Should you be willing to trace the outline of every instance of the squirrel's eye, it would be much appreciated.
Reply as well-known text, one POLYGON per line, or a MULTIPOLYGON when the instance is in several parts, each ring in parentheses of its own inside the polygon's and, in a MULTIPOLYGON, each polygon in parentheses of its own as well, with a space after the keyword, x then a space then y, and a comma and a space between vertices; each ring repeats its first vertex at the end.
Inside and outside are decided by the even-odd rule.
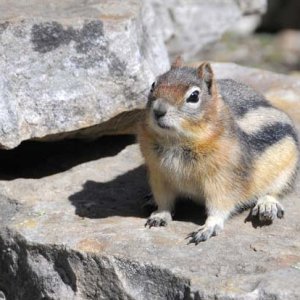
POLYGON ((155 82, 153 82, 151 86, 150 92, 151 94, 154 90, 155 86, 155 82))
POLYGON ((199 91, 195 90, 197 91, 192 92, 190 96, 186 99, 186 102, 193 103, 197 103, 199 100, 199 91))

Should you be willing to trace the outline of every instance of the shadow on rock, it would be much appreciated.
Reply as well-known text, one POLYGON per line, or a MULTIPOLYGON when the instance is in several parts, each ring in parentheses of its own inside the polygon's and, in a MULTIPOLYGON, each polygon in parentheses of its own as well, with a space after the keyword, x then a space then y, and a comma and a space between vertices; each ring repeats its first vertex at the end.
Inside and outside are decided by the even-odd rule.
POLYGON ((178 199, 177 203, 176 204, 175 211, 174 220, 179 221, 192 222, 198 225, 203 225, 205 222, 207 217, 205 209, 205 207, 187 199, 178 199))
POLYGON ((115 155, 128 145, 135 142, 135 137, 130 135, 125 136, 106 136, 93 141, 87 141, 72 139, 60 141, 52 142, 26 141, 16 148, 11 150, 0 150, 0 162, 1 166, 0 175, 0 180, 11 180, 19 178, 40 178, 63 172, 79 164, 101 158, 115 155))
POLYGON ((259 217, 257 216, 252 216, 252 210, 250 209, 249 213, 245 220, 243 221, 246 223, 251 222, 251 223, 254 229, 255 228, 262 227, 271 225, 272 223, 273 222, 269 220, 263 221, 259 220, 259 217))
MULTIPOLYGON (((155 205, 144 205, 148 199, 150 190, 147 179, 146 169, 144 165, 137 168, 117 177, 112 181, 101 183, 103 182, 88 181, 84 184, 82 190, 70 196, 69 201, 76 207, 75 213, 81 217, 92 218, 104 218, 114 216, 135 217, 144 218, 148 217, 155 208, 155 205)), ((197 205, 191 201, 187 200, 179 199, 176 205, 174 220, 192 222, 200 225, 204 223, 206 218, 204 207, 197 205)))
POLYGON ((141 166, 137 168, 117 177, 113 180, 105 183, 92 181, 88 181, 83 185, 83 189, 77 193, 74 194, 69 197, 70 202, 76 207, 75 213, 81 217, 94 218, 104 218, 112 216, 126 216, 145 217, 146 215, 142 208, 142 202, 145 195, 150 192, 147 182, 147 177, 145 167, 141 166))

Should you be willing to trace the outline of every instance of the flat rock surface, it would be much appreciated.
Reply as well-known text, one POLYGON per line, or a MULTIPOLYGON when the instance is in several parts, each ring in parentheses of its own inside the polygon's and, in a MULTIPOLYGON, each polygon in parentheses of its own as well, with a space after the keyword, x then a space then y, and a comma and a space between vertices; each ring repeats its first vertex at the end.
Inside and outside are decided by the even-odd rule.
MULTIPOLYGON (((174 222, 165 228, 144 228, 148 213, 141 207, 149 190, 142 159, 137 146, 130 139, 116 137, 112 139, 100 139, 100 144, 86 144, 80 163, 68 165, 68 157, 64 158, 68 166, 62 171, 27 173, 20 179, 16 173, 7 180, 1 173, 0 226, 0 289, 8 299, 200 299, 268 299, 295 300, 300 298, 300 217, 300 183, 298 178, 296 191, 282 201, 286 211, 285 218, 269 226, 260 226, 254 221, 246 221, 249 210, 230 219, 220 235, 196 246, 187 244, 186 236, 205 221, 203 209, 191 203, 179 203, 174 222), (98 146, 100 155, 92 156, 89 149, 98 146)), ((217 77, 232 77, 248 83, 264 93, 273 102, 290 113, 300 129, 300 88, 299 79, 229 64, 214 64, 217 77)))

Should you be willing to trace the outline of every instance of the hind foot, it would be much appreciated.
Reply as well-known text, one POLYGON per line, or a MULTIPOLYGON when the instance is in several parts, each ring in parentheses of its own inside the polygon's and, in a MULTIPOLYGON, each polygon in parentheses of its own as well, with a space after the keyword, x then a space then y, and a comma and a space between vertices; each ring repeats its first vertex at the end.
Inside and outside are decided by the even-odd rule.
POLYGON ((273 221, 276 217, 281 218, 283 218, 284 214, 284 209, 282 205, 280 203, 275 197, 268 195, 267 195, 258 199, 258 200, 255 206, 252 210, 252 216, 258 216, 260 221, 273 221))

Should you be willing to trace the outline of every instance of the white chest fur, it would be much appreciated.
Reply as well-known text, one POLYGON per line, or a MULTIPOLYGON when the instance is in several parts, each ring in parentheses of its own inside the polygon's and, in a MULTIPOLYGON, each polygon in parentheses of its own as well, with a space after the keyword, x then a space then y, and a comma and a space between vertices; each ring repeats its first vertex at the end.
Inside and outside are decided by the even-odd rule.
POLYGON ((174 186, 178 191, 181 194, 189 195, 195 197, 199 197, 201 193, 201 179, 199 176, 199 172, 195 172, 195 168, 198 166, 196 154, 189 149, 185 147, 176 145, 164 146, 159 145, 155 145, 154 150, 159 163, 159 167, 161 170, 174 186))

